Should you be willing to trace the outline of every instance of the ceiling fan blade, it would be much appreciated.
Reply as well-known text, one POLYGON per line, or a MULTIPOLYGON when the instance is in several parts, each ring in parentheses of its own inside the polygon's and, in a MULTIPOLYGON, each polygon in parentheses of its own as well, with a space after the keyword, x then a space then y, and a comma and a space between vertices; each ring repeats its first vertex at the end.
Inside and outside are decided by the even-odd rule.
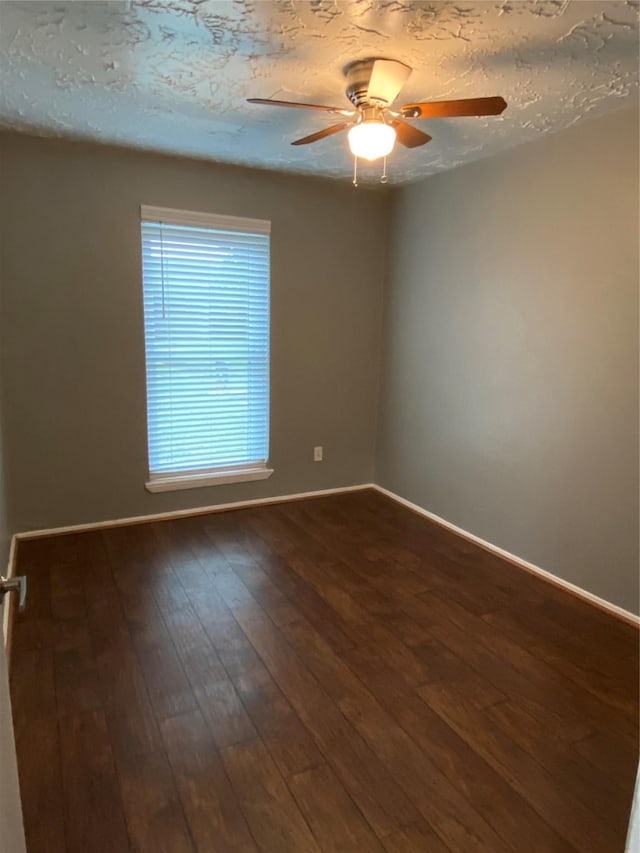
POLYGON ((335 114, 352 115, 352 111, 341 108, 329 106, 304 103, 292 102, 279 100, 256 98, 251 98, 246 102, 254 104, 304 109, 318 110, 335 114))
POLYGON ((398 142, 406 147, 411 148, 420 146, 430 141, 432 137, 416 128, 402 121, 396 119, 392 119, 388 122, 396 131, 396 137, 398 142))
POLYGON ((385 101, 388 106, 392 104, 413 70, 403 63, 393 60, 377 59, 374 61, 368 86, 368 99, 385 101))
POLYGON ((500 115, 507 106, 506 101, 501 97, 487 97, 485 98, 463 99, 458 100, 431 102, 421 102, 403 105, 400 110, 402 116, 406 118, 429 118, 500 115))
POLYGON ((321 139, 339 132, 346 129, 351 126, 352 122, 344 122, 326 128, 322 130, 292 142, 291 144, 296 146, 303 145, 315 142, 321 139))

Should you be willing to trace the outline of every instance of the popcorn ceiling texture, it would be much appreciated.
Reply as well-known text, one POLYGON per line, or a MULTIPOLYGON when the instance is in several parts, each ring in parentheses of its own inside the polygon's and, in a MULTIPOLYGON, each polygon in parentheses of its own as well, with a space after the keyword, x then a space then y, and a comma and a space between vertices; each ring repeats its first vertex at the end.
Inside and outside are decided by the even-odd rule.
MULTIPOLYGON (((0 126, 32 133, 94 140, 271 169, 348 179, 352 166, 345 135, 327 138, 310 147, 290 147, 290 141, 336 122, 327 114, 246 105, 247 97, 273 97, 345 106, 343 66, 352 60, 375 55, 399 59, 415 69, 396 102, 502 94, 510 105, 501 117, 417 121, 417 126, 433 135, 432 143, 412 151, 397 148, 389 160, 390 183, 407 183, 537 138, 623 106, 638 90, 638 1, 506 0, 499 2, 415 2, 387 0, 343 2, 331 0, 112 0, 108 2, 0 2, 0 126)), ((378 181, 379 164, 365 168, 360 179, 378 181)))

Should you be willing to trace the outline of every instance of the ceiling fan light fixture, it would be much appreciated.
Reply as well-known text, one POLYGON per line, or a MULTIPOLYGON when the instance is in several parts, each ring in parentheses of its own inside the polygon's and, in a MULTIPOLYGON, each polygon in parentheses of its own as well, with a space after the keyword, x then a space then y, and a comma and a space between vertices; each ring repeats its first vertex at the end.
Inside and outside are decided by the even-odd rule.
POLYGON ((373 161, 389 155, 395 146, 396 132, 394 128, 379 120, 360 121, 348 131, 348 140, 351 152, 355 156, 369 161, 373 161))

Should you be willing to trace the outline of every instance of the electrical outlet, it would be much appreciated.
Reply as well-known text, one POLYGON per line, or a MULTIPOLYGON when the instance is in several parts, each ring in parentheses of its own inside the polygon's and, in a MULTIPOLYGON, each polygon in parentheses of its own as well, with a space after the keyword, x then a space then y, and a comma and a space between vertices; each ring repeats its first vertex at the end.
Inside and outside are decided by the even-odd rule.
POLYGON ((323 461, 323 447, 321 446, 317 446, 315 447, 314 448, 314 462, 319 462, 323 461))

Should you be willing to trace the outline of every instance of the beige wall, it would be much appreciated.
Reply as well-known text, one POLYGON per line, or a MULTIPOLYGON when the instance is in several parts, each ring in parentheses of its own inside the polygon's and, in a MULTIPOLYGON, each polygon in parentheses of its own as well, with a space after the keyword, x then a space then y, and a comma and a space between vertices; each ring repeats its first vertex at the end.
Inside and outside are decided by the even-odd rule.
POLYGON ((5 386, 5 434, 11 523, 14 529, 37 528, 102 520, 252 498, 370 482, 373 472, 379 340, 388 199, 380 193, 356 191, 349 184, 277 175, 98 146, 7 135, 0 137, 0 231, 5 292, 2 351, 5 386), (269 481, 151 495, 144 488, 147 471, 145 381, 139 221, 140 203, 272 220, 272 375, 271 462, 276 472, 269 481), (325 462, 313 463, 313 445, 324 445, 325 462))
POLYGON ((5 469, 2 446, 2 415, 0 411, 0 574, 5 575, 5 571, 8 557, 11 534, 7 513, 7 509, 5 479, 5 469))
POLYGON ((624 110, 494 157, 446 173, 395 193, 393 207, 376 481, 453 523, 631 611, 638 611, 638 111, 624 110))
MULTIPOLYGON (((5 475, 5 446, 4 441, 3 418, 2 375, 1 364, 0 367, 0 574, 5 576, 11 536, 7 510, 5 475)), ((2 297, 3 285, 1 263, 0 264, 0 319, 3 315, 3 302, 2 297)), ((0 602, 0 616, 2 613, 2 606, 0 602)), ((1 343, 1 327, 0 329, 0 345, 1 343)))
MULTIPOLYGON (((8 561, 11 533, 7 513, 7 509, 5 479, 5 467, 2 452, 2 431, 1 412, 0 415, 0 574, 6 575, 7 559, 8 561)), ((0 614, 2 609, 0 604, 0 614)))

